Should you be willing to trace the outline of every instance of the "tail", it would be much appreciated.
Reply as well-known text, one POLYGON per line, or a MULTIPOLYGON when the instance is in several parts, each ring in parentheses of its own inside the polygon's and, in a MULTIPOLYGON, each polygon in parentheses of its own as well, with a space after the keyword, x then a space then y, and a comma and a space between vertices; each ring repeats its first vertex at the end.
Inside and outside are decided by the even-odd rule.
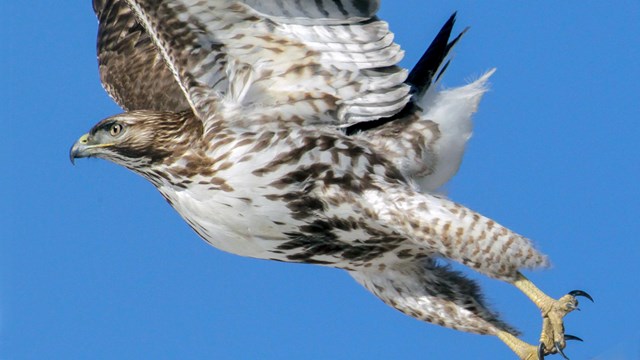
POLYGON ((465 149, 466 143, 470 138, 472 133, 472 115, 477 111, 478 105, 483 95, 488 89, 487 84, 490 77, 496 70, 491 69, 475 81, 465 86, 446 90, 438 92, 433 89, 429 89, 422 98, 416 100, 420 108, 425 109, 419 116, 421 120, 434 122, 437 126, 439 138, 432 145, 431 150, 433 154, 430 159, 432 171, 428 176, 416 179, 422 190, 432 192, 438 189, 456 174, 462 161, 462 157, 465 149))
POLYGON ((417 174, 412 177, 424 192, 435 192, 458 172, 466 144, 472 133, 472 126, 471 117, 476 111, 483 94, 488 90, 487 83, 490 76, 494 73, 496 69, 491 69, 475 81, 465 86, 442 91, 437 90, 442 75, 448 67, 450 60, 445 61, 451 50, 468 30, 467 26, 454 40, 449 41, 456 18, 455 12, 444 25, 409 75, 407 81, 412 85, 414 92, 413 102, 421 111, 418 116, 422 122, 428 121, 435 123, 436 133, 428 137, 434 139, 427 148, 428 152, 424 154, 420 160, 430 171, 417 174))
POLYGON ((456 17, 455 12, 446 22, 408 76, 406 82, 411 85, 413 94, 412 101, 400 112, 393 116, 356 124, 344 129, 347 135, 356 135, 391 160, 406 177, 414 180, 424 192, 435 192, 456 173, 461 163, 466 143, 471 136, 472 128, 471 118, 477 109, 481 97, 487 90, 487 81, 495 70, 490 70, 474 82, 465 86, 448 90, 438 91, 438 84, 449 63, 446 59, 467 29, 463 30, 458 36, 450 40, 456 17))
POLYGON ((435 192, 457 173, 462 160, 466 144, 472 133, 472 116, 476 111, 483 94, 487 91, 487 81, 495 70, 490 70, 477 80, 465 86, 436 92, 429 91, 424 93, 424 97, 418 100, 423 111, 418 108, 415 112, 381 126, 356 135, 389 160, 408 178, 414 180, 422 192, 435 192))

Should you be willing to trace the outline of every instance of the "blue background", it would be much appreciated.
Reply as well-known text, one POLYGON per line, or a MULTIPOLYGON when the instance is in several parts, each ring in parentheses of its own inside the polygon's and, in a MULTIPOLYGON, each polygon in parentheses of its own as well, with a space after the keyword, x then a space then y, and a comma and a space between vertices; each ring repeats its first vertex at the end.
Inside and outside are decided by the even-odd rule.
MULTIPOLYGON (((99 84, 95 55, 96 20, 89 1, 1 1, 0 6, 0 163, 2 167, 0 179, 0 359, 249 359, 256 358, 361 359, 419 358, 424 359, 514 358, 508 349, 496 338, 461 333, 413 320, 381 303, 341 271, 313 266, 286 264, 242 258, 210 248, 194 234, 148 182, 122 168, 100 160, 81 161, 74 167, 68 162, 68 147, 97 121, 120 111, 99 84)), ((483 100, 460 172, 447 187, 450 197, 535 240, 554 262, 553 269, 528 274, 541 287, 556 298, 575 288, 589 291, 597 303, 583 303, 583 311, 567 316, 567 332, 584 338, 586 343, 571 343, 566 352, 574 359, 640 359, 639 213, 640 65, 640 5, 639 1, 491 2, 467 1, 431 2, 415 1, 384 1, 380 15, 389 22, 398 42, 406 49, 405 66, 412 66, 452 11, 459 10, 458 30, 472 26, 455 51, 456 55, 442 84, 456 87, 495 66, 492 89, 483 100)), ((521 330, 529 343, 537 340, 541 323, 537 309, 512 286, 471 274, 481 282, 491 303, 521 330)))

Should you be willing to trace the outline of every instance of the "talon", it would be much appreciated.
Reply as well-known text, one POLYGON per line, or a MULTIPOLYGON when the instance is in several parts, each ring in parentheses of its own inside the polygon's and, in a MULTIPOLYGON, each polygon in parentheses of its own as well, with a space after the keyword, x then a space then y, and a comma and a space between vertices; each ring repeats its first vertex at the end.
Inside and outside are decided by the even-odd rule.
POLYGON ((569 360, 569 359, 565 354, 560 346, 561 345, 557 342, 555 342, 555 350, 562 355, 565 359, 569 360))
POLYGON ((570 291, 568 294, 574 297, 580 296, 584 297, 588 299, 592 302, 594 302, 593 298, 587 293, 585 291, 579 290, 572 290, 574 291, 570 291))
POLYGON ((564 339, 567 340, 573 340, 583 342, 583 339, 580 338, 576 336, 568 334, 564 334, 564 339))
POLYGON ((584 297, 593 302, 594 301, 590 294, 581 290, 574 290, 558 299, 551 298, 539 289, 529 280, 523 275, 519 273, 513 282, 513 284, 532 300, 541 311, 542 315, 543 324, 538 346, 530 345, 517 347, 512 344, 510 346, 521 359, 532 359, 543 360, 546 355, 560 353, 564 359, 570 359, 564 352, 566 342, 571 340, 584 341, 575 335, 564 334, 564 317, 571 312, 578 309, 578 301, 577 297, 584 297))
POLYGON ((545 351, 544 344, 542 343, 540 343, 538 347, 537 356, 538 356, 538 360, 544 360, 545 355, 544 354, 544 349, 545 351))

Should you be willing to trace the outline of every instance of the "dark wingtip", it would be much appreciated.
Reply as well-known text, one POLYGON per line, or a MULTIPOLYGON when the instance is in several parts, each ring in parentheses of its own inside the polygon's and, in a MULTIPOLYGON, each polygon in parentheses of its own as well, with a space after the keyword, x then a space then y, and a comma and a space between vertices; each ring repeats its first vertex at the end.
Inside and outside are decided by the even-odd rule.
MULTIPOLYGON (((456 44, 468 28, 465 29, 451 41, 449 41, 456 20, 457 12, 454 12, 448 19, 442 27, 420 59, 409 74, 405 82, 412 87, 414 92, 419 93, 426 91, 433 82, 434 78, 439 79, 449 65, 449 61, 443 64, 452 47, 456 44)), ((348 135, 350 135, 378 127, 397 119, 402 118, 406 116, 415 110, 416 105, 412 100, 397 114, 387 117, 365 122, 354 124, 345 128, 344 132, 348 135)))
POLYGON ((454 12, 444 24, 427 49, 412 70, 407 78, 406 82, 412 86, 417 92, 421 92, 427 89, 434 79, 438 79, 442 74, 446 66, 438 73, 438 71, 452 47, 458 42, 461 37, 469 28, 464 29, 458 36, 449 42, 458 12, 454 12))

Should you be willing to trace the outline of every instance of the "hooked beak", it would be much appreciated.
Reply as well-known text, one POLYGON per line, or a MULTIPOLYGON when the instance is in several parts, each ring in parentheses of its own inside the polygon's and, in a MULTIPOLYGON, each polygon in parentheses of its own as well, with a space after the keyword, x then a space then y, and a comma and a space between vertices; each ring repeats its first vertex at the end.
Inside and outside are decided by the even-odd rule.
POLYGON ((71 148, 69 154, 70 159, 71 163, 75 165, 75 159, 79 158, 90 157, 96 155, 95 149, 101 148, 114 145, 112 144, 91 144, 91 139, 88 133, 81 136, 71 148))

